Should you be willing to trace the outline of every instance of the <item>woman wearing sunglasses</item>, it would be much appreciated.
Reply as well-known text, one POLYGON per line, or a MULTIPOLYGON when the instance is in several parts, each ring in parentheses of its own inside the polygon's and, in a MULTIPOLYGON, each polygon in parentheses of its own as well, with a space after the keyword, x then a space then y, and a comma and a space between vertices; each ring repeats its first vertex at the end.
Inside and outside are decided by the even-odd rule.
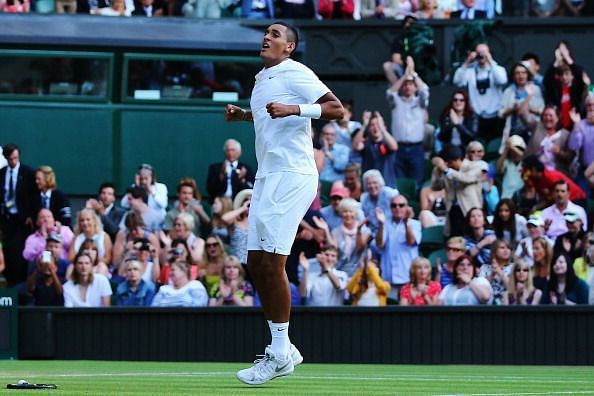
POLYGON ((517 260, 514 265, 510 278, 508 289, 504 297, 503 305, 537 305, 540 303, 542 296, 542 291, 534 287, 533 282, 533 271, 527 263, 521 260, 517 260))

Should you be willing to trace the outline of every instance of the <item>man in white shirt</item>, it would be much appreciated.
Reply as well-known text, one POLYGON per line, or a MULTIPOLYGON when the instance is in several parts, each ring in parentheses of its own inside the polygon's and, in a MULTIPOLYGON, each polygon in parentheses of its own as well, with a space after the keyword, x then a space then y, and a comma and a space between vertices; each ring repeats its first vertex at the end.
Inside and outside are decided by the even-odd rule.
POLYGON ((310 69, 289 58, 298 45, 297 29, 278 21, 265 30, 260 55, 265 67, 257 75, 248 111, 229 103, 225 109, 225 120, 230 121, 253 121, 256 134, 255 145, 258 167, 250 208, 248 234, 248 269, 261 300, 272 336, 272 344, 266 348, 264 358, 257 361, 253 367, 238 372, 237 377, 243 382, 254 385, 264 383, 276 377, 289 375, 302 360, 301 354, 291 345, 288 335, 290 308, 290 289, 285 267, 299 224, 316 195, 318 180, 311 137, 311 118, 338 119, 343 117, 343 107, 339 100, 317 77, 310 69))
POLYGON ((504 122, 498 117, 498 113, 503 93, 503 89, 507 83, 507 73, 504 67, 500 66, 493 58, 487 44, 482 43, 477 45, 474 51, 471 51, 465 61, 456 71, 453 78, 453 82, 456 86, 468 89, 470 103, 474 111, 479 117, 479 131, 481 131, 481 137, 488 141, 495 138, 501 137, 504 122))
POLYGON ((427 118, 427 109, 429 102, 429 88, 416 72, 413 59, 409 56, 407 60, 407 65, 404 75, 397 80, 385 93, 392 112, 391 132, 397 143, 397 149, 395 157, 395 176, 399 178, 411 178, 417 182, 417 187, 421 187, 424 177, 424 150, 425 122, 427 118))
POLYGON ((566 181, 560 180, 554 184, 554 193, 555 203, 542 211, 542 218, 544 222, 545 232, 548 237, 554 240, 559 236, 567 232, 568 230, 565 217, 564 216, 565 213, 572 213, 576 215, 582 220, 583 230, 587 231, 587 216, 585 210, 580 206, 569 200, 569 187, 566 181))
POLYGON ((300 264, 303 270, 299 285, 300 295, 305 298, 305 305, 312 306, 343 306, 344 294, 348 279, 348 274, 335 268, 338 258, 338 249, 332 245, 326 245, 316 260, 319 264, 319 271, 310 271, 310 260, 308 260, 303 252, 300 255, 300 264))

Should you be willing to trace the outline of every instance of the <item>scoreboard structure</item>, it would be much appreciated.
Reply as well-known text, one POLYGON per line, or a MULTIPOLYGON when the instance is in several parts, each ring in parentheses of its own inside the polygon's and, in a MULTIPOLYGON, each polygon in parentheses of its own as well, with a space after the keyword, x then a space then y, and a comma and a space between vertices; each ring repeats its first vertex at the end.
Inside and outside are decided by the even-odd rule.
POLYGON ((18 300, 16 289, 5 289, 0 288, 0 359, 16 359, 18 350, 18 320, 17 316, 18 300))

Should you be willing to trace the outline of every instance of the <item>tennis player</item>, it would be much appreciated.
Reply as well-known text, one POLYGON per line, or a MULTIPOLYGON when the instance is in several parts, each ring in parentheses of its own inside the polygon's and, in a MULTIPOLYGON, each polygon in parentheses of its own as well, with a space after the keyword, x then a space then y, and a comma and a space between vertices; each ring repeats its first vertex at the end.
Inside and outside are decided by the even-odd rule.
POLYGON ((248 111, 229 103, 225 109, 225 120, 230 121, 246 121, 255 123, 255 148, 258 166, 249 213, 248 242, 248 269, 260 298, 272 334, 272 343, 266 347, 264 357, 257 360, 252 367, 238 372, 237 378, 247 384, 255 385, 264 383, 274 378, 291 374, 304 359, 289 339, 290 289, 285 267, 299 224, 317 194, 318 174, 314 160, 311 133, 311 119, 342 119, 344 109, 340 101, 319 79, 308 67, 289 58, 298 46, 298 33, 295 28, 282 22, 276 22, 268 27, 265 31, 260 54, 264 67, 257 75, 248 111))

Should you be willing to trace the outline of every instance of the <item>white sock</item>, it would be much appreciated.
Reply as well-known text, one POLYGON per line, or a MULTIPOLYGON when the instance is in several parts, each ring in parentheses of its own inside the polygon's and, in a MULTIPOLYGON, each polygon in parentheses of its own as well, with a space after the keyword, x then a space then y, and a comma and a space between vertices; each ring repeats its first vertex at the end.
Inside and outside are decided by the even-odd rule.
POLYGON ((289 329, 289 322, 283 323, 274 323, 271 321, 269 321, 269 325, 272 338, 270 349, 274 355, 284 359, 289 355, 290 348, 289 329))

